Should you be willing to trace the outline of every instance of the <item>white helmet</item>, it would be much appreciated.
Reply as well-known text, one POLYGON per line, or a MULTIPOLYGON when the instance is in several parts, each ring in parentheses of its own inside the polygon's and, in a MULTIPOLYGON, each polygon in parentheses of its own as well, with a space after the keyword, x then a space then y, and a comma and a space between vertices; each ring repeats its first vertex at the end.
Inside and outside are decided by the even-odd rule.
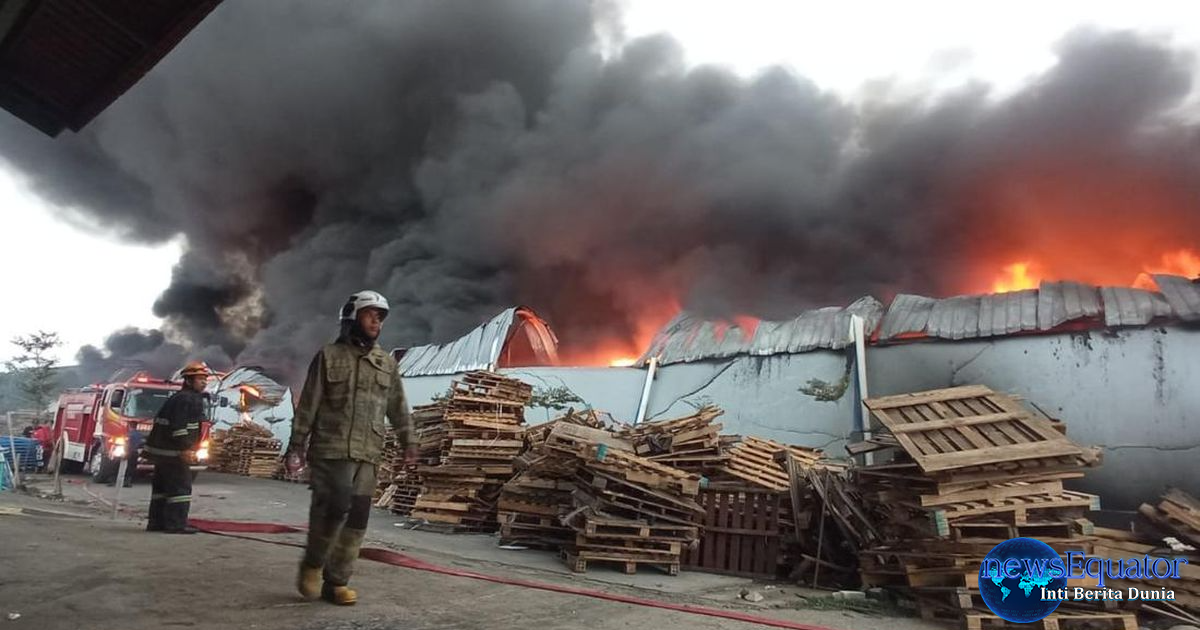
POLYGON ((342 307, 340 311, 340 318, 342 321, 349 320, 355 320, 359 311, 364 308, 372 307, 383 310, 385 317, 389 310, 389 305, 385 297, 376 291, 364 290, 351 295, 342 307))

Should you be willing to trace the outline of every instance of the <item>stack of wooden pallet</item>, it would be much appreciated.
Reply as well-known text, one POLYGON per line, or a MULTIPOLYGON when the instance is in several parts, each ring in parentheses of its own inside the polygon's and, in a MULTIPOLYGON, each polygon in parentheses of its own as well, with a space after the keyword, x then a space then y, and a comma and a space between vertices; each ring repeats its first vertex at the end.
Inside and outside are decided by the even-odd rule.
POLYGON ((616 433, 621 437, 631 442, 636 454, 669 466, 705 475, 728 459, 723 453, 720 432, 722 425, 712 422, 724 412, 717 407, 705 406, 692 415, 676 419, 645 423, 624 428, 616 433))
MULTIPOLYGON (((1173 591, 1174 601, 1123 602, 1121 607, 1138 611, 1144 615, 1158 617, 1169 623, 1181 622, 1200 627, 1200 545, 1187 542, 1185 533, 1158 524, 1142 522, 1136 523, 1136 532, 1095 527, 1090 538, 1091 546, 1088 556, 1116 561, 1149 556, 1153 558, 1187 558, 1187 563, 1178 562, 1179 579, 1106 579, 1105 587, 1124 590, 1135 587, 1144 590, 1169 589, 1173 591)), ((1195 500, 1180 491, 1172 489, 1164 497, 1164 501, 1190 503, 1195 506, 1195 500)))
POLYGON ((1139 513, 1143 520, 1142 527, 1158 537, 1170 536, 1196 549, 1200 549, 1200 500, 1179 489, 1171 488, 1163 496, 1158 505, 1142 504, 1139 509, 1139 513))
POLYGON ((564 557, 570 570, 583 572, 591 562, 617 563, 628 573, 634 573, 639 566, 656 566, 673 575, 678 573, 683 550, 699 540, 695 520, 702 511, 695 499, 700 487, 700 477, 635 455, 631 442, 608 432, 560 423, 547 437, 544 448, 560 456, 575 459, 575 489, 572 496, 572 511, 561 520, 575 531, 575 539, 564 549, 564 557))
POLYGON ((453 383, 448 400, 432 409, 420 409, 419 434, 422 463, 418 466, 422 489, 411 510, 411 517, 447 526, 455 531, 494 531, 496 527, 496 503, 502 487, 513 475, 513 461, 524 447, 523 408, 531 398, 532 388, 527 384, 489 372, 471 372, 453 383))
POLYGON ((221 471, 235 474, 270 479, 276 474, 281 454, 282 443, 274 437, 269 429, 253 423, 244 422, 233 426, 226 434, 220 446, 222 464, 221 471))
POLYGON ((376 487, 373 498, 373 503, 376 507, 389 508, 393 505, 393 498, 397 488, 395 481, 398 472, 404 468, 403 455, 396 433, 389 425, 385 431, 380 462, 377 467, 376 478, 376 487))
POLYGON ((564 415, 527 430, 525 435, 526 449, 514 462, 518 474, 503 486, 498 505, 501 543, 559 550, 564 548, 574 539, 574 530, 562 523, 562 519, 572 508, 577 458, 545 448, 546 439, 559 425, 570 425, 603 433, 603 424, 593 411, 577 412, 570 410, 564 415))
POLYGON ((984 556, 995 544, 1016 536, 1034 536, 1061 552, 1086 549, 1086 537, 1093 525, 1085 518, 1089 510, 1100 509, 1097 496, 1064 490, 1063 480, 1082 477, 1084 468, 1098 464, 1099 452, 1078 446, 1066 438, 1062 425, 1025 408, 1015 399, 981 386, 969 386, 871 399, 864 402, 882 428, 866 442, 848 447, 852 453, 873 452, 880 462, 856 468, 858 490, 867 504, 864 511, 874 516, 873 533, 882 543, 860 551, 861 576, 866 586, 890 586, 918 600, 923 616, 960 618, 985 612, 978 597, 978 568, 984 556))
POLYGON ((226 462, 227 451, 224 445, 229 431, 222 429, 215 429, 210 432, 209 439, 209 459, 207 465, 208 470, 223 471, 227 467, 226 462))

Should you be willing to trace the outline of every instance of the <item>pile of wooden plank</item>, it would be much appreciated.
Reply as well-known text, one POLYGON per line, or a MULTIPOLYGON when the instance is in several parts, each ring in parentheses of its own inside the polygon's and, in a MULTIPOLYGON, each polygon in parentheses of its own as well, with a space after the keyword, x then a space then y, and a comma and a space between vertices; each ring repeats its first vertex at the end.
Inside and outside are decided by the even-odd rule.
POLYGON ((561 520, 575 531, 575 537, 564 550, 564 557, 571 571, 585 572, 590 562, 616 563, 627 573, 633 573, 641 566, 656 566, 675 576, 679 571, 682 551, 698 541, 697 517, 703 512, 695 500, 700 486, 700 477, 638 456, 629 441, 607 432, 568 424, 558 424, 545 440, 544 448, 560 457, 575 460, 575 489, 572 495, 573 510, 561 520))
POLYGON ((225 459, 227 452, 224 446, 225 441, 228 435, 228 431, 223 429, 215 429, 210 432, 209 439, 209 460, 207 464, 207 469, 217 471, 221 471, 225 469, 226 465, 225 459))
POLYGON ((395 480, 399 471, 404 468, 403 453, 396 434, 392 427, 388 426, 385 431, 384 441, 381 451, 381 457, 376 473, 376 486, 373 498, 373 503, 376 507, 385 508, 391 508, 396 490, 395 480))
POLYGON ((979 385, 868 399, 865 404, 881 427, 868 441, 848 447, 851 453, 871 452, 878 462, 855 468, 856 488, 866 505, 843 516, 848 526, 871 520, 869 534, 858 538, 879 543, 860 550, 860 569, 864 586, 888 586, 918 601, 923 616, 962 619, 969 614, 985 614, 978 596, 978 569, 983 558, 993 546, 1012 537, 1036 537, 1062 552, 1085 549, 1092 524, 1085 518, 1090 510, 1099 509, 1098 496, 1064 490, 1063 480, 1082 477, 1084 468, 1098 464, 1099 451, 1081 447, 1066 438, 1063 427, 1011 398, 979 385))
POLYGON ((576 488, 575 477, 577 462, 576 458, 544 448, 547 439, 557 426, 566 424, 603 432, 604 425, 593 411, 577 412, 569 410, 564 415, 527 430, 525 436, 526 450, 514 461, 517 475, 503 486, 498 503, 498 515, 501 543, 555 550, 564 549, 574 539, 574 530, 563 523, 562 518, 571 511, 573 504, 572 495, 576 488))
POLYGON ((453 382, 449 398, 437 405, 417 410, 416 419, 421 461, 417 470, 421 479, 421 491, 410 512, 412 518, 443 525, 455 531, 489 532, 497 529, 496 506, 502 486, 514 475, 513 462, 524 447, 523 409, 532 396, 532 386, 491 372, 472 372, 453 382))
POLYGON ((692 415, 671 420, 652 422, 626 427, 617 432, 620 437, 632 443, 635 454, 669 466, 700 474, 706 474, 727 460, 722 452, 720 431, 723 425, 712 422, 724 412, 715 406, 704 406, 692 415))
POLYGON ((1196 549, 1200 549, 1200 500, 1179 489, 1171 488, 1163 496, 1157 506, 1143 503, 1138 510, 1142 520, 1142 527, 1158 537, 1170 536, 1196 549))
MULTIPOLYGON (((1135 532, 1096 527, 1092 533, 1089 555, 1093 557, 1120 560, 1148 556, 1156 558, 1187 558, 1187 563, 1178 563, 1180 579, 1106 579, 1105 587, 1126 590, 1132 587, 1146 590, 1169 589, 1173 591, 1175 601, 1124 602, 1121 607, 1138 611, 1144 616, 1158 617, 1170 623, 1182 622, 1186 624, 1200 625, 1200 547, 1185 541, 1184 533, 1157 523, 1141 521, 1135 524, 1135 532)), ((1196 500, 1175 488, 1164 494, 1163 502, 1192 505, 1191 510, 1196 510, 1196 500)), ((1143 505, 1143 510, 1151 506, 1143 505)))
POLYGON ((282 445, 281 441, 275 439, 269 429, 253 423, 243 422, 231 427, 222 438, 219 449, 220 457, 219 471, 246 476, 269 479, 275 476, 280 461, 282 445))

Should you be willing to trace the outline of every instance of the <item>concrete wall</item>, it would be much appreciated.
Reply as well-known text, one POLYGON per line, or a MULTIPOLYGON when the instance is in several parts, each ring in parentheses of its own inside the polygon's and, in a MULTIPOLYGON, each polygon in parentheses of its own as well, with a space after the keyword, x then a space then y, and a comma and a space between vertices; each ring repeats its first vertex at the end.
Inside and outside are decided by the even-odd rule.
POLYGON ((1067 424, 1068 435, 1080 444, 1105 446, 1103 466, 1074 487, 1101 494, 1106 508, 1129 509, 1158 496, 1164 485, 1176 485, 1200 495, 1200 331, 1171 327, 1047 336, 1009 337, 989 341, 931 342, 868 349, 868 381, 872 396, 979 383, 1000 391, 1017 393, 1067 424))
MULTIPOLYGON (((716 404, 726 411, 720 419, 726 433, 750 434, 791 443, 827 448, 834 455, 842 455, 842 445, 853 424, 854 390, 852 385, 833 401, 824 403, 801 391, 813 378, 836 386, 846 372, 846 356, 840 352, 813 352, 804 354, 763 357, 741 357, 731 360, 669 365, 659 369, 652 388, 646 418, 652 420, 685 416, 704 404, 716 404)), ((560 367, 556 368, 513 368, 501 372, 534 385, 536 389, 565 388, 583 400, 587 407, 605 411, 620 421, 630 422, 635 418, 646 376, 645 369, 560 367)), ((417 377, 404 379, 407 394, 412 405, 425 404, 448 388, 452 377, 417 377)), ((546 421, 562 413, 553 409, 531 408, 525 414, 531 424, 546 421)))
MULTIPOLYGON (((1130 509, 1157 496, 1165 485, 1176 485, 1200 496, 1200 330, 1171 327, 1047 336, 1009 337, 989 341, 927 342, 868 348, 868 380, 871 394, 877 396, 970 384, 985 384, 997 390, 1019 394, 1067 423, 1069 436, 1081 444, 1106 446, 1104 465, 1074 487, 1101 494, 1106 508, 1130 509)), ((660 369, 653 385, 647 419, 663 419, 687 415, 694 407, 711 402, 723 408, 724 433, 747 434, 826 449, 832 456, 843 456, 843 445, 854 429, 856 400, 853 382, 842 392, 836 386, 848 369, 846 352, 817 352, 670 365, 660 369), (817 400, 816 391, 802 391, 814 378, 835 387, 820 388, 832 401, 817 400)), ((539 388, 565 387, 593 407, 628 422, 635 416, 646 371, 632 368, 523 368, 504 371, 539 388)), ((412 405, 423 404, 449 387, 452 376, 404 379, 412 405)), ((530 423, 544 422, 559 412, 534 407, 526 412, 530 423)))

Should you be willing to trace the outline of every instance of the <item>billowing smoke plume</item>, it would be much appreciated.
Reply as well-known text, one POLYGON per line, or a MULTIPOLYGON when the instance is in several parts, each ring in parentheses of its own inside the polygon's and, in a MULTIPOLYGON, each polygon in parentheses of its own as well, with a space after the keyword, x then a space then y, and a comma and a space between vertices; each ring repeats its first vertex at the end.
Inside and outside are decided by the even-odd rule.
POLYGON ((189 360, 196 359, 204 360, 215 370, 228 370, 233 364, 228 355, 219 347, 190 348, 178 343, 168 341, 163 333, 157 330, 140 330, 132 327, 115 331, 107 337, 101 349, 88 344, 79 349, 76 358, 79 365, 79 381, 87 383, 104 382, 120 371, 143 370, 158 378, 167 378, 189 360))
POLYGON ((805 306, 845 303, 869 292, 883 298, 896 291, 947 294, 978 287, 981 272, 1034 253, 1053 258, 1059 273, 1100 283, 1099 267, 1137 269, 1147 251, 1200 246, 1200 133, 1179 116, 1192 88, 1192 57, 1130 34, 1079 32, 1062 41, 1058 63, 1021 92, 1001 98, 979 85, 933 99, 848 102, 781 68, 746 79, 714 67, 687 68, 678 45, 664 36, 629 42, 609 59, 597 52, 596 34, 609 7, 568 1, 281 3, 228 0, 146 78, 80 134, 51 141, 9 117, 0 117, 0 152, 29 175, 47 197, 96 215, 128 238, 152 242, 185 233, 189 249, 155 310, 197 348, 217 345, 240 359, 293 370, 334 330, 337 307, 354 289, 374 287, 394 303, 384 345, 447 341, 515 302, 530 305, 551 321, 568 350, 632 336, 641 314, 680 305, 714 315, 786 316, 805 306))

